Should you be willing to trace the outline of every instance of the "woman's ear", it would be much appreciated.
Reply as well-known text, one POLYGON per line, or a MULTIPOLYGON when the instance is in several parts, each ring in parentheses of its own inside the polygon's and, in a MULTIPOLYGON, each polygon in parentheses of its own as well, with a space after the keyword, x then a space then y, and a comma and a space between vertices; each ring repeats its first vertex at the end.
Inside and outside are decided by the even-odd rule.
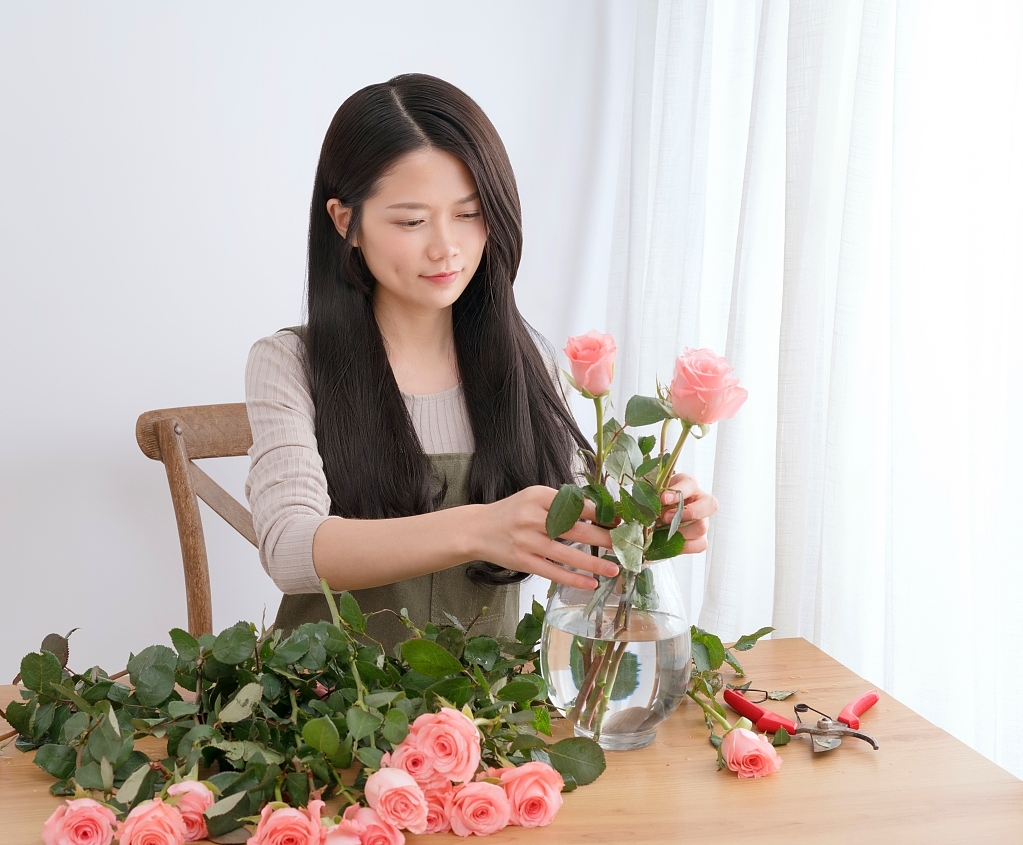
MULTIPOLYGON (((326 207, 327 213, 331 217, 338 232, 342 238, 346 238, 352 214, 352 209, 342 205, 338 199, 333 198, 327 201, 326 207)), ((353 239, 352 246, 358 246, 353 239)))

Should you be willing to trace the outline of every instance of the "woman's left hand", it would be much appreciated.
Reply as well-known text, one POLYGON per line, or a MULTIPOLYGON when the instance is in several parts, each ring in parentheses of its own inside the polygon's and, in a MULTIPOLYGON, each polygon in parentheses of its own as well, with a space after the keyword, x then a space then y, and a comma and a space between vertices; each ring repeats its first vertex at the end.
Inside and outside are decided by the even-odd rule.
POLYGON ((668 524, 673 520, 680 500, 683 504, 682 519, 679 530, 686 540, 683 554, 693 554, 705 551, 708 545, 706 537, 709 526, 709 517, 718 510, 718 502, 714 496, 700 489, 696 480, 691 476, 679 472, 670 479, 667 490, 660 496, 664 507, 660 518, 663 523, 668 524))

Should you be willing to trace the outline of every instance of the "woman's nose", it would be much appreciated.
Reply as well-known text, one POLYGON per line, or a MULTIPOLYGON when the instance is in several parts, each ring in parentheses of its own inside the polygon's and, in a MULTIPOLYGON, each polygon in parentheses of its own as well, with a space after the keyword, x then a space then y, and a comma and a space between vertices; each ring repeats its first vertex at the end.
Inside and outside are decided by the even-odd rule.
POLYGON ((428 257, 432 260, 437 261, 453 257, 459 253, 459 247, 452 226, 442 222, 433 227, 432 236, 428 245, 428 257))

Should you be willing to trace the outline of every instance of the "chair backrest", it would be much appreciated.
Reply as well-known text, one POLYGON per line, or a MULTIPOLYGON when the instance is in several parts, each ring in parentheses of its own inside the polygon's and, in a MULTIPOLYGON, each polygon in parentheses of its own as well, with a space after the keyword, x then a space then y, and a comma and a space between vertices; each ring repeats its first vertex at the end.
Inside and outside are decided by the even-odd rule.
POLYGON ((136 426, 136 437, 141 450, 151 459, 162 461, 166 471, 178 529, 184 570, 189 632, 195 636, 212 632, 212 606, 207 553, 197 497, 201 499, 254 545, 258 545, 250 512, 193 462, 200 458, 245 456, 253 441, 244 403, 184 407, 149 411, 139 416, 136 426))

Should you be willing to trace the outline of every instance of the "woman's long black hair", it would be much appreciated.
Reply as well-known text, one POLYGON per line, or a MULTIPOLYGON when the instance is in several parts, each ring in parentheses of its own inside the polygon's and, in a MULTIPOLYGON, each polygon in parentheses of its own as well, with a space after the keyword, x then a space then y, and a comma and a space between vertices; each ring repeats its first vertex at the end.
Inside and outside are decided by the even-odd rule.
MULTIPOLYGON (((493 125, 474 101, 455 86, 428 75, 408 74, 357 91, 337 110, 322 145, 311 203, 308 252, 308 324, 306 338, 318 447, 323 460, 333 514, 353 518, 389 518, 433 511, 443 498, 443 480, 435 479, 391 370, 372 306, 375 282, 351 236, 358 234, 363 203, 373 194, 382 175, 402 156, 427 146, 461 158, 474 177, 488 234, 480 266, 453 308, 454 343, 475 449, 467 485, 471 503, 491 503, 536 483, 555 487, 572 480, 572 455, 586 443, 564 403, 534 334, 516 309, 512 288, 521 256, 521 214, 516 184, 507 153, 493 125), (346 238, 340 237, 325 207, 332 197, 353 210, 346 238)), ((469 569, 472 580, 489 584, 511 584, 527 576, 488 564, 469 569)))

